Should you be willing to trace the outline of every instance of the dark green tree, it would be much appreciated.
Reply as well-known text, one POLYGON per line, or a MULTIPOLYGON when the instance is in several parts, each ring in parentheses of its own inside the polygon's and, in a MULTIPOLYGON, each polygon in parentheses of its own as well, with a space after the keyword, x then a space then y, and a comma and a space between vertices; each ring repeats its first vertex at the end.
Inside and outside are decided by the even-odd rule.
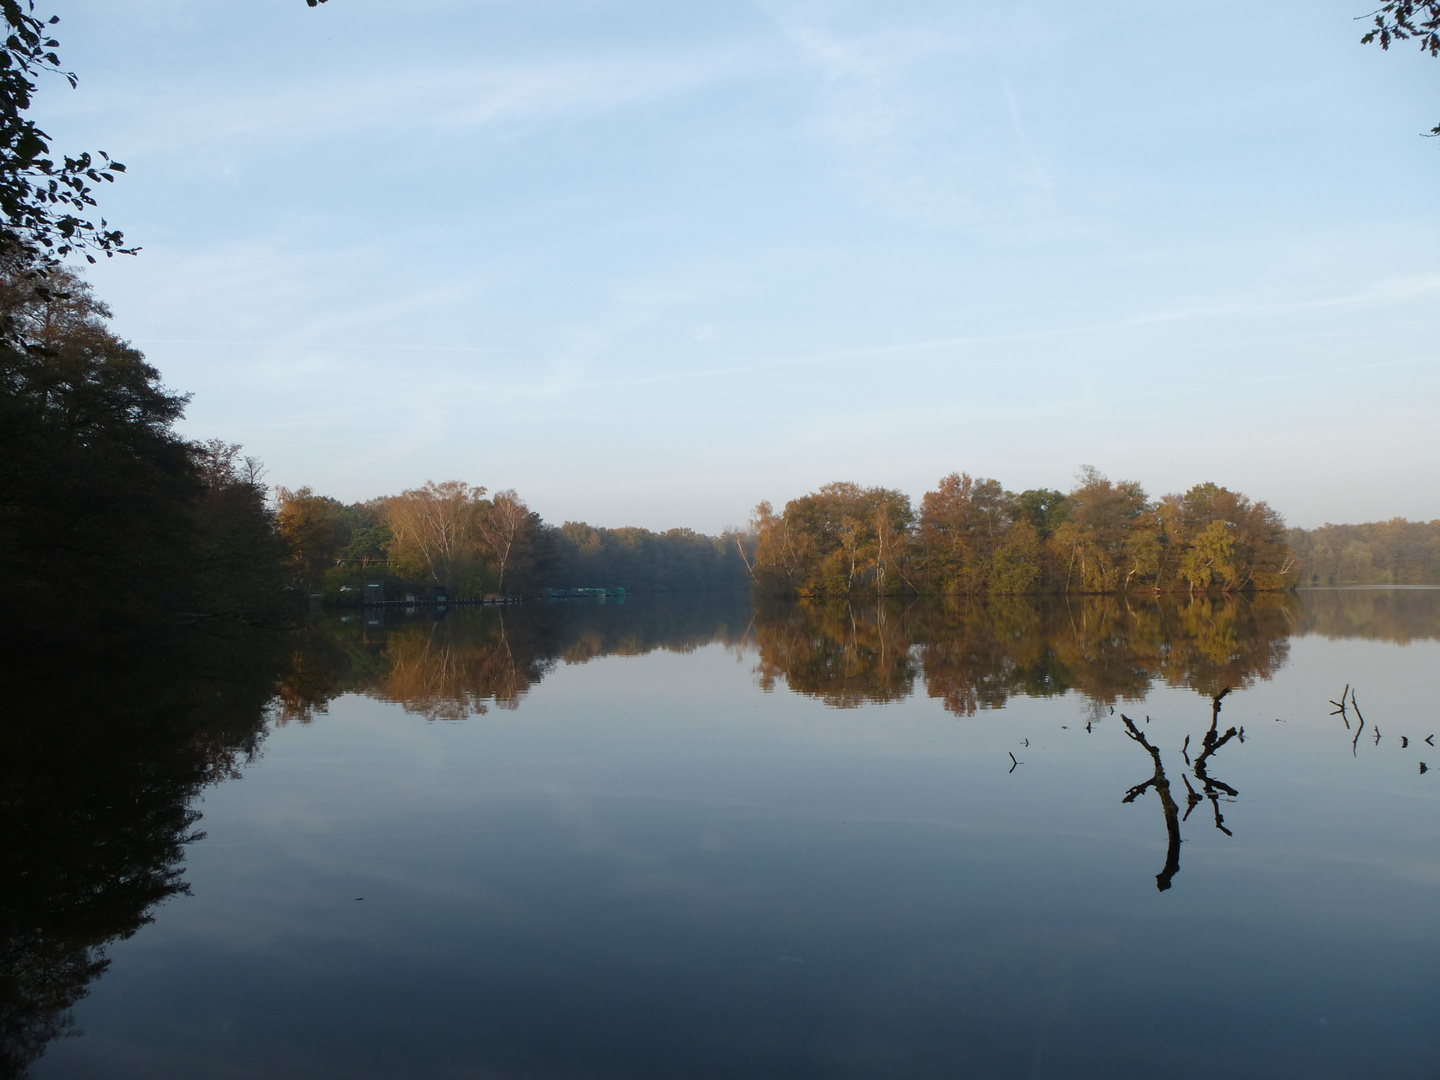
POLYGON ((41 284, 23 271, 0 276, 0 315, 32 344, 23 348, 0 346, 0 561, 7 570, 7 596, 19 611, 49 626, 87 633, 97 624, 138 626, 201 616, 255 614, 275 603, 280 552, 257 464, 223 443, 192 445, 173 430, 187 399, 166 389, 141 353, 108 331, 106 307, 74 273, 55 266, 41 284))

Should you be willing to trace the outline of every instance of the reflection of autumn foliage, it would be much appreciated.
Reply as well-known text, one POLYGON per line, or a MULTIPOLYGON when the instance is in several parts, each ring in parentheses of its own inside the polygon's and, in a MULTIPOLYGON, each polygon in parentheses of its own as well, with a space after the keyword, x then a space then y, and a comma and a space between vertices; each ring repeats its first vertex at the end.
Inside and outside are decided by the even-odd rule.
POLYGON ((860 608, 845 603, 820 605, 802 603, 772 607, 755 619, 754 634, 761 655, 757 670, 762 688, 770 691, 781 676, 793 691, 819 697, 830 706, 848 708, 867 702, 903 700, 911 694, 917 670, 909 651, 910 637, 898 608, 884 606, 860 608))
POLYGON ((329 701, 383 675, 388 669, 384 655, 387 638, 385 632, 369 633, 362 629, 354 634, 340 632, 346 624, 324 621, 305 628, 297 634, 292 644, 290 660, 277 694, 274 716, 275 723, 281 727, 293 721, 308 724, 316 713, 325 713, 329 701))
POLYGON ((1440 639, 1440 590, 1344 589, 1319 589, 1303 593, 1305 602, 1300 610, 1295 630, 1297 634, 1315 633, 1330 638, 1361 637, 1403 644, 1418 640, 1440 639))
POLYGON ((990 602, 934 604, 916 622, 917 640, 928 696, 940 699, 946 709, 960 716, 972 716, 979 708, 1001 708, 1012 693, 1020 692, 1038 696, 1062 692, 1069 687, 1068 673, 1053 669, 1056 659, 1046 646, 1042 606, 1029 601, 1010 598, 990 602))
POLYGON ((641 655, 657 649, 686 652, 712 642, 735 643, 750 620, 749 597, 724 594, 670 602, 597 605, 592 603, 526 605, 518 608, 460 608, 436 618, 434 612, 414 614, 372 609, 368 613, 325 616, 298 635, 291 662, 279 690, 276 723, 307 722, 343 693, 363 693, 433 719, 462 719, 496 706, 511 709, 559 662, 578 665, 605 655, 641 655))
POLYGON ((1171 650, 1160 672, 1169 685, 1189 687, 1210 697, 1228 688, 1246 688, 1258 679, 1269 679, 1287 659, 1297 606, 1293 596, 1261 595, 1246 603, 1216 598, 1202 598, 1176 607, 1173 626, 1167 627, 1164 637, 1171 650))
POLYGON ((550 605, 454 611, 439 621, 427 616, 391 618, 390 629, 363 622, 321 622, 303 635, 280 690, 277 721, 306 720, 343 692, 362 692, 432 718, 458 719, 497 706, 511 708, 557 663, 582 664, 601 656, 693 650, 713 641, 759 648, 758 681, 768 690, 782 678, 791 689, 839 707, 905 699, 922 676, 926 692, 958 716, 1004 706, 1012 696, 1038 697, 1077 691, 1100 708, 1143 697, 1156 682, 1208 695, 1268 678, 1286 661, 1290 634, 1310 632, 1401 641, 1440 636, 1440 592, 1311 592, 1241 596, 948 597, 880 603, 763 602, 752 611, 749 598, 725 596, 625 605, 550 605))
POLYGON ((909 607, 793 604, 764 610, 756 616, 755 632, 761 655, 758 675, 767 689, 783 676, 790 688, 840 706, 901 699, 910 693, 919 667, 928 693, 956 715, 971 716, 979 709, 1003 707, 1011 696, 1047 696, 1075 689, 1100 706, 1143 697, 1156 680, 1209 694, 1269 677, 1285 659, 1296 600, 1272 595, 1249 600, 1232 596, 1190 600, 1161 597, 1138 602, 1121 597, 1064 598, 925 601, 909 607))
POLYGON ((309 629, 297 644, 288 672, 279 689, 276 722, 281 725, 294 720, 307 724, 315 713, 324 713, 330 701, 344 693, 357 692, 400 704, 407 711, 434 719, 457 720, 486 712, 491 705, 513 710, 528 690, 541 679, 554 661, 543 658, 526 621, 495 610, 466 612, 442 621, 426 618, 405 621, 393 629, 349 628, 328 619, 309 629))
POLYGON ((453 623, 441 622, 408 626, 391 634, 387 648, 390 669, 387 676, 365 689, 370 696, 400 704, 407 712, 420 713, 431 719, 458 720, 487 711, 487 701, 501 708, 514 709, 528 690, 543 677, 550 664, 537 659, 516 657, 503 618, 498 618, 484 635, 455 631, 453 623))

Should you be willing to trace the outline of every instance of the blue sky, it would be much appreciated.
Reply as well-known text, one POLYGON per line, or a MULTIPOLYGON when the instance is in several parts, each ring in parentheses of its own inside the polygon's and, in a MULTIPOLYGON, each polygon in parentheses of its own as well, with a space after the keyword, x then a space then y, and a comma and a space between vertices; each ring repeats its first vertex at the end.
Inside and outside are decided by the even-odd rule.
POLYGON ((269 465, 271 481, 358 500, 443 478, 516 489, 548 519, 716 530, 835 478, 886 484, 919 496, 950 470, 998 477, 1011 488, 1068 487, 1082 462, 1161 494, 1209 479, 1268 500, 1294 524, 1440 515, 1439 141, 1417 137, 1440 120, 1440 60, 1358 45, 1366 3, 1313 0, 1042 3, 599 0, 334 0, 314 10, 299 0, 56 0, 63 57, 82 83, 47 85, 36 109, 61 150, 104 148, 130 167, 102 208, 144 252, 97 266, 90 278, 115 310, 115 329, 143 349, 173 387, 193 392, 186 433, 242 442, 269 465))

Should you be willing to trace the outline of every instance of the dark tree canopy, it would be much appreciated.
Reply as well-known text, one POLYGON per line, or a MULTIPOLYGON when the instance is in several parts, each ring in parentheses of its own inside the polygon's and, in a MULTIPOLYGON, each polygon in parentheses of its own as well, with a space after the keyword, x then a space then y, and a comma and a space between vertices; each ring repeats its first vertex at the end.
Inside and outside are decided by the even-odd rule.
POLYGON ((81 629, 99 622, 139 625, 189 616, 258 611, 279 588, 278 569, 282 554, 257 464, 223 443, 191 444, 174 431, 187 399, 166 389, 142 354, 108 330, 108 309, 75 274, 61 267, 48 268, 41 283, 26 273, 6 272, 0 263, 0 318, 27 347, 0 345, 0 562, 6 566, 8 599, 35 620, 81 629))

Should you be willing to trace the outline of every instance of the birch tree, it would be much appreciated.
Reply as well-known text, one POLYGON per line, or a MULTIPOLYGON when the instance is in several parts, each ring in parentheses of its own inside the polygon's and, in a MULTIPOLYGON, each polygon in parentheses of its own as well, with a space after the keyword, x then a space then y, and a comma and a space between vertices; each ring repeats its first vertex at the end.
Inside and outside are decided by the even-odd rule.
POLYGON ((454 480, 438 484, 432 481, 420 488, 408 490, 388 500, 384 512, 385 520, 393 534, 391 553, 402 561, 424 572, 437 584, 457 582, 472 558, 478 539, 478 522, 485 489, 454 480))
POLYGON ((528 507, 512 488, 495 494, 486 506, 482 507, 477 516, 477 525, 482 542, 493 560, 498 575, 497 592, 504 593, 506 571, 511 569, 521 555, 533 524, 533 516, 528 507))

